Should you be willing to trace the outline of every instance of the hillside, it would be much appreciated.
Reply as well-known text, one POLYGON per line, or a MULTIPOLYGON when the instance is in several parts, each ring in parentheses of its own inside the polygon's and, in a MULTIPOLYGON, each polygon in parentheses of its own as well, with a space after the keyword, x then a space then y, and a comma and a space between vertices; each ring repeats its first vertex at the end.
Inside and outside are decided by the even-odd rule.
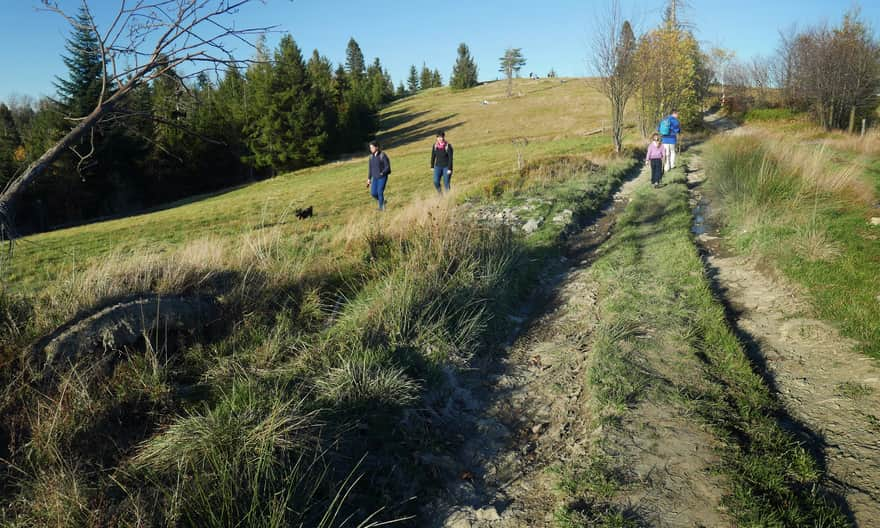
MULTIPOLYGON (((269 226, 281 226, 285 236, 289 236, 294 246, 309 245, 311 251, 320 252, 334 245, 349 224, 375 220, 374 205, 365 187, 366 155, 355 154, 352 159, 288 174, 209 197, 196 199, 153 213, 42 234, 23 239, 17 246, 15 259, 3 262, 0 279, 15 290, 35 290, 63 273, 85 269, 113 253, 115 259, 133 252, 163 253, 197 239, 209 237, 215 243, 235 247, 240 237, 269 226), (293 215, 295 207, 315 206, 317 215, 309 222, 298 222, 293 215)), ((393 174, 386 189, 390 204, 388 223, 411 200, 434 196, 427 160, 435 132, 444 128, 456 149, 455 189, 460 193, 478 190, 495 176, 515 173, 517 154, 511 139, 525 137, 530 141, 524 152, 526 160, 571 153, 581 154, 609 142, 604 136, 585 136, 586 132, 599 128, 606 113, 606 101, 582 79, 519 80, 515 86, 516 97, 507 99, 504 82, 493 82, 459 93, 437 88, 396 102, 383 111, 380 138, 392 160, 393 174)))

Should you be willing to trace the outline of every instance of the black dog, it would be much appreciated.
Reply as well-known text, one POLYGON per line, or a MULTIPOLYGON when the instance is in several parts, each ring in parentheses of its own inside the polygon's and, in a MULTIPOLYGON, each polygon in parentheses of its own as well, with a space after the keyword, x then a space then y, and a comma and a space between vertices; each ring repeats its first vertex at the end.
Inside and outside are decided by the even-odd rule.
POLYGON ((302 209, 296 209, 295 212, 296 216, 301 220, 308 218, 313 216, 313 207, 309 206, 308 208, 302 209))

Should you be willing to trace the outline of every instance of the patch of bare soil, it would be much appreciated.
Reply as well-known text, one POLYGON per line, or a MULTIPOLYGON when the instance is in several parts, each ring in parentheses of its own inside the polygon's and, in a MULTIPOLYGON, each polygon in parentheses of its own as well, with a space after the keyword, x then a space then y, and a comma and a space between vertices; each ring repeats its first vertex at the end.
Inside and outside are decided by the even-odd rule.
MULTIPOLYGON (((560 496, 554 489, 559 478, 549 470, 554 466, 571 467, 585 464, 600 444, 624 478, 625 491, 614 498, 634 516, 653 526, 727 526, 719 510, 721 488, 709 469, 716 463, 711 435, 700 428, 682 409, 646 399, 628 412, 624 423, 611 427, 598 425, 585 383, 590 365, 590 337, 599 323, 598 288, 589 274, 589 265, 611 233, 616 218, 637 185, 647 185, 648 173, 644 170, 639 177, 626 183, 597 221, 572 238, 562 271, 547 277, 531 314, 522 314, 523 332, 496 358, 487 360, 469 375, 457 377, 453 405, 447 409, 445 420, 456 425, 462 436, 462 447, 455 456, 429 461, 447 476, 442 493, 423 509, 424 524, 435 527, 551 527, 560 496)), ((655 357, 641 359, 659 380, 682 367, 659 353, 655 357)))
MULTIPOLYGON (((846 500, 851 520, 858 526, 880 526, 880 367, 877 362, 855 351, 853 342, 841 336, 831 324, 812 317, 813 310, 796 287, 768 269, 745 257, 728 255, 722 251, 723 241, 710 229, 697 237, 706 253, 707 264, 720 293, 734 312, 735 323, 744 339, 750 343, 754 360, 764 368, 766 377, 794 422, 791 427, 812 449, 824 465, 830 480, 828 487, 846 500)), ((699 185, 704 179, 704 171, 698 170, 689 175, 696 200, 706 205, 706 198, 699 195, 699 185)))

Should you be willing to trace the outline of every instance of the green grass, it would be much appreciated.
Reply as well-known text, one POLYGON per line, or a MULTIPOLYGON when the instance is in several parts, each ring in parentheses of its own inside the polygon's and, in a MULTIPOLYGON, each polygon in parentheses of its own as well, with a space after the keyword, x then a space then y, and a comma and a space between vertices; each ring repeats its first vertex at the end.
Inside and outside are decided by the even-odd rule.
POLYGON ((718 197, 727 239, 735 250, 742 253, 760 255, 790 279, 805 288, 819 317, 836 323, 844 335, 856 339, 864 353, 880 359, 880 304, 877 300, 880 284, 877 265, 880 260, 880 229, 868 225, 867 218, 875 214, 873 192, 880 187, 880 175, 877 158, 851 159, 809 151, 820 147, 786 147, 782 153, 771 137, 755 136, 716 139, 708 150, 708 171, 710 187, 718 197), (818 162, 814 169, 796 161, 805 157, 814 157, 818 162), (828 180, 835 181, 834 185, 822 184, 828 180))
POLYGON ((496 177, 516 174, 517 149, 511 140, 526 137, 529 144, 521 150, 527 163, 568 154, 583 154, 611 144, 607 135, 584 136, 585 132, 598 128, 605 117, 605 100, 582 79, 546 80, 520 80, 515 83, 516 98, 504 98, 505 82, 488 83, 460 93, 438 88, 397 102, 382 110, 380 140, 387 143, 393 169, 387 188, 390 212, 383 220, 376 217, 366 186, 366 153, 350 159, 287 174, 201 199, 193 199, 161 211, 32 236, 18 242, 15 259, 0 263, 0 279, 8 290, 34 292, 67 275, 87 268, 105 259, 137 253, 163 254, 195 240, 208 238, 235 250, 240 238, 277 225, 288 238, 294 251, 309 247, 319 251, 340 253, 340 239, 352 225, 369 223, 394 224, 398 212, 414 202, 434 195, 429 168, 429 154, 435 131, 444 127, 456 149, 456 168, 452 183, 460 194, 467 195, 496 177), (310 221, 300 222, 292 215, 295 208, 313 204, 317 215, 310 221))
MULTIPOLYGON (((739 526, 847 526, 846 517, 823 495, 821 470, 803 446, 777 424, 779 408, 760 376, 756 374, 745 352, 727 324, 723 307, 717 302, 704 275, 702 263, 690 236, 691 214, 682 172, 671 173, 672 183, 657 191, 646 186, 639 188, 619 219, 614 233, 590 272, 599 285, 602 327, 590 347, 592 365, 587 384, 593 396, 595 419, 613 428, 616 424, 607 416, 623 416, 642 399, 669 396, 666 405, 685 405, 683 412, 705 423, 721 443, 721 473, 730 486, 723 501, 739 526), (652 371, 660 365, 649 357, 663 357, 674 365, 656 379, 652 371)), ((578 460, 560 471, 565 503, 557 519, 560 526, 588 526, 596 522, 595 515, 612 513, 625 522, 624 512, 612 506, 615 487, 608 484, 624 460, 609 468, 604 464, 578 460)), ((599 438, 594 448, 600 458, 607 448, 599 438)))
POLYGON ((488 207, 517 207, 531 198, 541 200, 534 213, 549 218, 567 208, 576 220, 595 213, 635 162, 626 159, 597 167, 586 159, 602 160, 607 138, 580 134, 599 100, 580 81, 519 84, 524 96, 503 100, 495 83, 463 92, 432 91, 391 106, 384 112, 394 171, 389 186, 390 212, 379 216, 366 194, 362 159, 302 171, 146 215, 35 236, 18 244, 14 258, 4 264, 0 303, 0 342, 7 367, 0 409, 9 419, 0 426, 14 464, 0 473, 4 498, 0 521, 17 527, 50 525, 339 526, 352 514, 365 526, 401 518, 418 511, 411 493, 436 485, 414 454, 454 449, 453 434, 431 418, 426 408, 443 407, 450 375, 506 336, 506 314, 533 287, 538 276, 559 254, 565 227, 548 221, 528 238, 477 221, 469 212, 488 207), (211 332, 150 331, 141 345, 122 351, 97 351, 75 365, 61 367, 42 385, 38 362, 17 361, 32 342, 74 317, 117 299, 146 294, 206 296, 218 299, 225 317, 211 332), (453 112, 462 124, 448 128, 456 149, 455 199, 434 198, 426 157, 435 124, 416 137, 405 123, 421 119, 419 112, 453 112), (510 136, 537 113, 546 117, 545 129, 535 126, 524 157, 529 167, 519 172, 510 136), (314 203, 318 216, 308 223, 290 220, 292 208, 314 203), (485 98, 498 99, 498 105, 479 105, 485 98), (487 106, 498 116, 481 116, 487 106), (550 129, 560 120, 569 128, 550 129), (490 182, 498 192, 484 192, 490 182))

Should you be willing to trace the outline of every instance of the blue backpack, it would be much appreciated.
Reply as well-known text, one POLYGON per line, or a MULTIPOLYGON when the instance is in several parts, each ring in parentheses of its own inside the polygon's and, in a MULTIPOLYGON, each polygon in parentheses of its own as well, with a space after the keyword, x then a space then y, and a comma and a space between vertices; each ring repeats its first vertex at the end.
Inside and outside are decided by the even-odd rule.
POLYGON ((660 123, 658 129, 660 135, 665 136, 669 136, 671 133, 671 121, 669 117, 665 117, 660 123))

